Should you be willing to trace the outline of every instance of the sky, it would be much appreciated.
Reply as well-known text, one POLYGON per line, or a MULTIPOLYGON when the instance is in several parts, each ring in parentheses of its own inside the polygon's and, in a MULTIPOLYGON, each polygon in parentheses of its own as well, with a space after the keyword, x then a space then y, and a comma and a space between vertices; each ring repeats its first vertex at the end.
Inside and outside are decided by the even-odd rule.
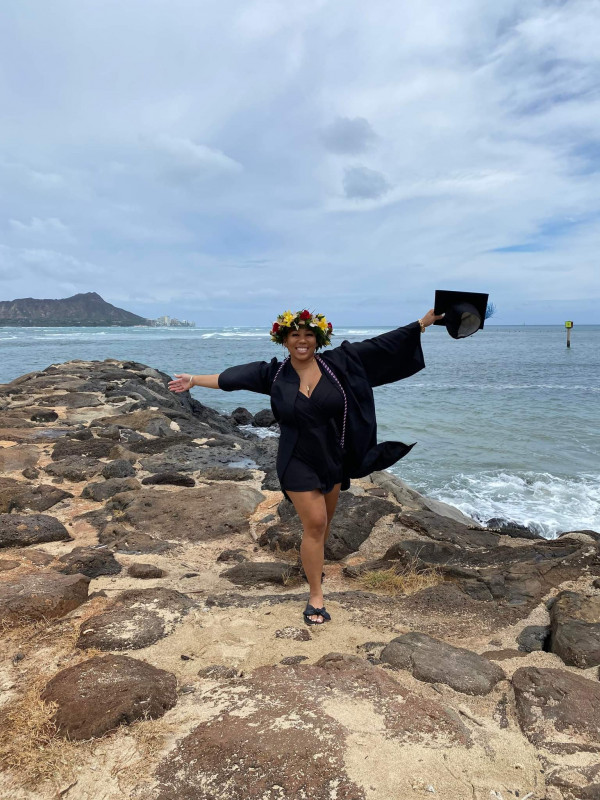
POLYGON ((600 323, 600 0, 230 0, 3 0, 0 12, 0 299, 63 297, 94 290, 111 303, 149 318, 164 314, 196 321, 196 325, 269 325, 282 310, 306 308, 323 313, 336 325, 400 325, 420 317, 432 306, 436 288, 488 292, 496 308, 495 324, 600 323))

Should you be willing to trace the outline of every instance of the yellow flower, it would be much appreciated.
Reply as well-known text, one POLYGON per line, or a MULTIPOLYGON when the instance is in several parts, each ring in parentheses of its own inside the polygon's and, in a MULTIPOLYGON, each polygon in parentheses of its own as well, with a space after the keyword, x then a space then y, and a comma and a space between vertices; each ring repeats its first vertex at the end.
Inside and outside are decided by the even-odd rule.
POLYGON ((321 318, 323 319, 318 320, 317 324, 320 329, 324 331, 327 330, 328 324, 328 323, 325 317, 321 318))
POLYGON ((294 314, 289 310, 282 315, 282 321, 283 325, 287 326, 291 326, 290 325, 294 319, 294 314))

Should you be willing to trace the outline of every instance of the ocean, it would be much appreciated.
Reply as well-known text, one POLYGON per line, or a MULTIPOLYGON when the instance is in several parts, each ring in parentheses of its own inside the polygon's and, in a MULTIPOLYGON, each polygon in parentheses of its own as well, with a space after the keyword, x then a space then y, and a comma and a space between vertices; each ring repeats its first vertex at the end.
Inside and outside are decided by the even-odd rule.
MULTIPOLYGON (((494 518, 529 526, 550 539, 566 530, 589 529, 600 531, 600 326, 574 326, 571 349, 566 349, 566 334, 563 326, 488 326, 467 340, 451 340, 444 328, 430 327, 422 337, 427 368, 410 379, 375 389, 379 440, 396 439, 418 445, 390 471, 421 492, 451 504, 483 523, 494 518)), ((265 328, 0 328, 0 382, 71 359, 118 359, 139 361, 166 372, 217 373, 231 365, 274 357, 282 351, 270 341, 265 328)), ((245 392, 227 393, 194 388, 193 395, 203 403, 226 413, 241 405, 253 412, 269 406, 267 397, 245 392)), ((387 328, 337 328, 334 345, 345 339, 356 341, 383 333, 387 328)))

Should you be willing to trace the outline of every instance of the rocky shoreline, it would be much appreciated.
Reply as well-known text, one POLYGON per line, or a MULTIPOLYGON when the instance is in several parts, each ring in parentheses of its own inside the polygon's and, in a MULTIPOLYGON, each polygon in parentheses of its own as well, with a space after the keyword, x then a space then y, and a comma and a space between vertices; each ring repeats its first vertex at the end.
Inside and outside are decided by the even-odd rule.
POLYGON ((432 795, 455 800, 592 800, 600 797, 600 532, 570 531, 552 542, 523 529, 485 530, 453 508, 420 495, 387 473, 375 473, 342 495, 326 551, 325 599, 334 621, 318 628, 303 626, 301 613, 308 594, 297 556, 301 530, 292 506, 282 499, 274 470, 277 439, 254 436, 250 427, 272 423, 268 410, 254 417, 243 408, 228 417, 167 389, 168 376, 143 364, 110 360, 57 364, 0 386, 0 616, 3 628, 0 673, 0 797, 180 800, 388 800, 432 795))

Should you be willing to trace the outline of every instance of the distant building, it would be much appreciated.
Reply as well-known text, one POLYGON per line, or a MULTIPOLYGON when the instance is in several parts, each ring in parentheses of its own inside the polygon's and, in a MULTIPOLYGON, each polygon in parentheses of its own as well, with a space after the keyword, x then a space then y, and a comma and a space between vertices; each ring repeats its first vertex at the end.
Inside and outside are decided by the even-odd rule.
POLYGON ((186 320, 179 320, 175 318, 172 318, 166 315, 163 315, 152 321, 153 326, 158 327, 184 327, 195 328, 195 322, 190 322, 186 320))

